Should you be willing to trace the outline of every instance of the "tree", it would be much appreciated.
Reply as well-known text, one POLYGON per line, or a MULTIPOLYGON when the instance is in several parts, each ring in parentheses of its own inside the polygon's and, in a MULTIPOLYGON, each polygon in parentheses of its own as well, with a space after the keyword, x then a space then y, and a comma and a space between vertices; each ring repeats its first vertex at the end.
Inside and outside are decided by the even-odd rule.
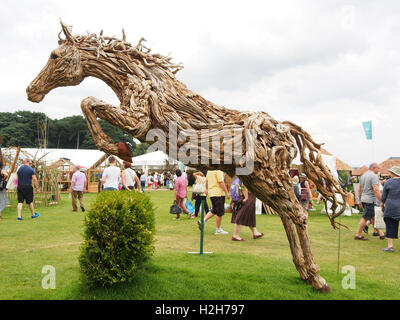
POLYGON ((133 154, 134 156, 138 156, 146 153, 147 150, 150 145, 146 143, 139 143, 141 144, 137 144, 135 149, 133 150, 133 154))
MULTIPOLYGON (((40 146, 40 139, 42 139, 44 129, 46 130, 47 144, 47 148, 84 149, 97 149, 92 136, 88 129, 86 121, 83 116, 79 115, 71 116, 58 119, 50 119, 43 113, 24 111, 18 111, 14 113, 6 112, 0 112, 0 133, 3 137, 3 147, 14 146, 19 146, 27 148, 34 148, 40 146)), ((124 141, 128 143, 134 152, 136 148, 136 144, 132 136, 103 120, 99 121, 104 131, 116 142, 124 141)), ((138 155, 145 153, 148 146, 141 146, 137 153, 138 155)))
POLYGON ((26 111, 18 111, 14 113, 3 112, 5 113, 0 113, 0 135, 2 135, 4 139, 3 144, 5 146, 11 146, 32 147, 37 146, 39 142, 39 124, 46 119, 46 115, 42 113, 26 111))

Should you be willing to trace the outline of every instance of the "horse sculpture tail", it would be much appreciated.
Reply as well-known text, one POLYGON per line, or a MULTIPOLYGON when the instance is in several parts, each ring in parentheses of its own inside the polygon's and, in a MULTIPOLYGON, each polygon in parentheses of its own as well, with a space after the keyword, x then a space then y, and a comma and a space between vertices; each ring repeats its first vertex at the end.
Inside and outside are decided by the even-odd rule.
POLYGON ((306 174, 316 185, 317 189, 325 198, 325 208, 329 219, 333 228, 336 229, 340 226, 348 227, 335 221, 335 218, 342 214, 345 211, 347 194, 342 188, 337 181, 334 180, 332 174, 322 160, 321 147, 322 144, 318 144, 314 142, 310 135, 299 126, 286 120, 282 123, 290 127, 290 132, 296 142, 300 155, 300 160, 303 165, 303 170, 306 174), (327 200, 332 203, 331 209, 333 214, 329 214, 327 206, 327 200), (336 194, 340 194, 344 202, 339 202, 337 199, 336 194), (307 155, 307 150, 309 151, 307 155))

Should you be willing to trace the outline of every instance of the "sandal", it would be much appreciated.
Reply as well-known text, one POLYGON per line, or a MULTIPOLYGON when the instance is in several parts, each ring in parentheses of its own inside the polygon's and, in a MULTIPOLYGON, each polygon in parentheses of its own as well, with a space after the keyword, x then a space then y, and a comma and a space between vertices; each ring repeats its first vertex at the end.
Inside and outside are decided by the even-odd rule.
POLYGON ((239 238, 232 237, 232 241, 246 241, 242 238, 238 239, 239 238))
POLYGON ((253 239, 257 239, 263 237, 264 235, 264 233, 261 233, 261 234, 253 236, 253 239))
POLYGON ((364 240, 368 240, 370 239, 363 237, 365 236, 357 237, 359 236, 355 236, 354 239, 357 240, 361 240, 366 241, 364 240))

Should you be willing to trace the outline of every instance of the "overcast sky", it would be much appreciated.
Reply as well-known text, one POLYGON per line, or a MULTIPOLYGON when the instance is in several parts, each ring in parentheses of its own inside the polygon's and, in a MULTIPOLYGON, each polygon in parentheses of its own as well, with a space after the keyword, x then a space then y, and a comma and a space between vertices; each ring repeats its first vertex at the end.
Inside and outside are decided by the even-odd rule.
POLYGON ((99 80, 88 77, 80 86, 54 89, 39 105, 26 100, 25 88, 44 66, 52 50, 57 47, 57 35, 60 30, 59 17, 73 27, 73 33, 99 32, 103 28, 105 35, 121 37, 121 28, 125 29, 128 41, 135 43, 143 36, 154 52, 173 55, 175 62, 182 62, 186 68, 178 73, 178 78, 192 90, 219 105, 240 110, 265 111, 278 120, 291 120, 306 129, 317 142, 324 142, 326 149, 352 166, 361 166, 374 160, 380 162, 391 156, 400 156, 400 1, 393 0, 325 1, 242 1, 161 1, 117 1, 48 1, 17 1, 1 0, 0 5, 0 71, 0 111, 27 110, 45 112, 52 118, 81 114, 80 101, 87 96, 94 96, 116 105, 120 104, 111 89, 99 80), (362 121, 373 121, 373 144, 366 140, 362 127, 362 121))

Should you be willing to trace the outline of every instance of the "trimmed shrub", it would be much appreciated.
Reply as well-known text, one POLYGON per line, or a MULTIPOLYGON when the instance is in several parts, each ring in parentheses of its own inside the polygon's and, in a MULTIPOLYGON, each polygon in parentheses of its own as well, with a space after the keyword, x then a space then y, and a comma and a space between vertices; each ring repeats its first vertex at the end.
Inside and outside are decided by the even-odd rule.
POLYGON ((85 221, 84 243, 82 244, 79 260, 83 280, 89 287, 98 286, 108 286, 133 279, 137 272, 152 255, 154 251, 154 207, 148 196, 143 193, 124 191, 107 191, 99 193, 94 203, 88 212, 85 221))

